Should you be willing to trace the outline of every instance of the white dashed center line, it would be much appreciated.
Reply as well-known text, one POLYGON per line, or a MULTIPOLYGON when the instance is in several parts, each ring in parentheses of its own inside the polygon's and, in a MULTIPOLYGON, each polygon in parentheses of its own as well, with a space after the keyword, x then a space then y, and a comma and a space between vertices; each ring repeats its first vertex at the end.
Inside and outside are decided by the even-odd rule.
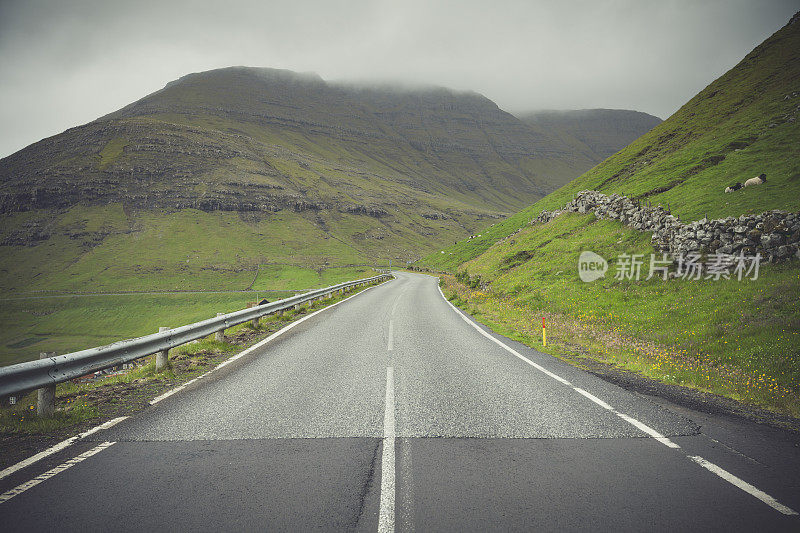
POLYGON ((382 533, 389 533, 394 531, 395 523, 395 411, 394 388, 394 367, 387 367, 383 446, 381 473, 381 486, 378 531, 382 533))

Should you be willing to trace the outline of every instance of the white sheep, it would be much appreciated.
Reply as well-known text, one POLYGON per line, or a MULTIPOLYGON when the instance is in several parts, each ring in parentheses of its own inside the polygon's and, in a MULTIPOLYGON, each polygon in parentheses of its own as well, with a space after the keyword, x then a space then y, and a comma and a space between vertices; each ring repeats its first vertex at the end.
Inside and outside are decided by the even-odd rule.
POLYGON ((766 174, 763 173, 759 175, 759 176, 751 178, 745 181, 744 186, 746 187, 751 186, 760 185, 766 182, 766 174))

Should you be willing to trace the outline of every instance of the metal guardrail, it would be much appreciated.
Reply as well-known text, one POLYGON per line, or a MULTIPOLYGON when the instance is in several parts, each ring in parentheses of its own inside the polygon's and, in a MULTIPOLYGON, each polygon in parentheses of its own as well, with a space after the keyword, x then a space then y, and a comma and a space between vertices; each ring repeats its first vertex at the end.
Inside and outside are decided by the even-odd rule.
POLYGON ((137 338, 120 341, 104 346, 38 360, 0 367, 0 398, 29 392, 33 390, 48 387, 101 370, 113 367, 147 356, 168 350, 194 340, 200 339, 230 327, 303 304, 336 292, 389 279, 394 277, 386 273, 375 277, 351 281, 262 305, 221 315, 214 318, 137 338))

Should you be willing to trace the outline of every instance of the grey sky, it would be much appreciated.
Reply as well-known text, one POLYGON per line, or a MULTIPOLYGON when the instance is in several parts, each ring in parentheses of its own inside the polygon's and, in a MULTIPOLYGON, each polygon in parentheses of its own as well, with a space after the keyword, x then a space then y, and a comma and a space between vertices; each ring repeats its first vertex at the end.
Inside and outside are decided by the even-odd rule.
POLYGON ((448 2, 431 0, 357 1, 320 0, 195 2, 191 1, 0 1, 0 158, 33 142, 118 109, 186 73, 233 65, 263 66, 316 72, 328 80, 389 80, 438 85, 480 92, 510 111, 601 107, 635 109, 666 118, 688 99, 736 63, 755 46, 783 26, 800 7, 800 0, 693 0, 567 1, 465 0, 448 2))

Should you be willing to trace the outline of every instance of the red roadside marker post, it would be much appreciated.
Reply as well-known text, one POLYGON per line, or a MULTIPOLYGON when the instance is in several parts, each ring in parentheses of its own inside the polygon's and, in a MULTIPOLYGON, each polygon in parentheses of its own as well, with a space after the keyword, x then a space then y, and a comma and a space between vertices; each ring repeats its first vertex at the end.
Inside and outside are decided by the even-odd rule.
POLYGON ((543 346, 546 346, 546 332, 545 321, 545 317, 542 317, 542 340, 543 346))

